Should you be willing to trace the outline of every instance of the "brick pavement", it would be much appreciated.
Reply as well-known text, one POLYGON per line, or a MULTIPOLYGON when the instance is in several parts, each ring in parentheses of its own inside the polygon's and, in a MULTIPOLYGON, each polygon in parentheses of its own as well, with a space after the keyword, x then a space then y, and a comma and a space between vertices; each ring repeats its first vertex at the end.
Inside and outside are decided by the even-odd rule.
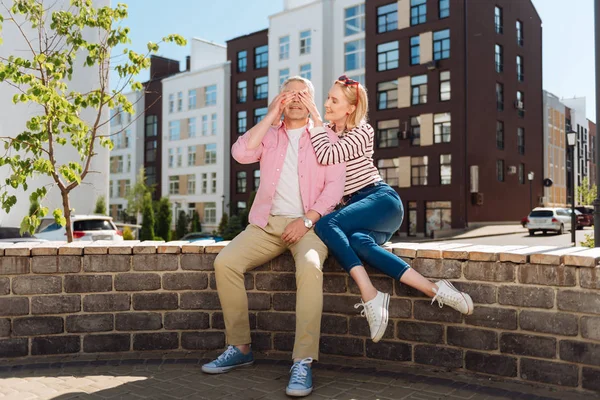
MULTIPOLYGON (((119 359, 115 355, 81 358, 65 357, 44 358, 26 361, 33 364, 20 365, 14 361, 0 363, 0 400, 26 400, 49 399, 56 400, 79 399, 87 400, 114 399, 226 399, 230 400, 253 399, 275 400, 289 398, 283 393, 288 379, 289 360, 272 355, 268 358, 258 358, 254 366, 221 375, 205 375, 200 370, 200 365, 207 360, 204 355, 191 353, 157 354, 125 354, 119 359)), ((570 400, 584 400, 600 399, 600 395, 589 393, 578 393, 559 388, 551 389, 514 382, 492 380, 474 376, 422 368, 410 368, 401 364, 361 362, 360 366, 351 366, 354 360, 330 357, 315 366, 314 378, 316 391, 308 399, 358 399, 431 400, 440 399, 463 400, 497 400, 506 399, 549 400, 553 399, 570 400)))

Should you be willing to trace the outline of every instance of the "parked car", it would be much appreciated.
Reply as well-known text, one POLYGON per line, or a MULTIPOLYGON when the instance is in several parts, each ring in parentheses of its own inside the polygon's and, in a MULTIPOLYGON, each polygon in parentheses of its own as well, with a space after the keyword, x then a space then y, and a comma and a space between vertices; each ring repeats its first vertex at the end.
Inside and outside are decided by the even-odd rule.
MULTIPOLYGON (((113 222, 112 217, 97 215, 73 215, 71 220, 73 232, 73 237, 74 241, 95 241, 100 240, 123 241, 122 231, 118 230, 113 222)), ((35 233, 35 237, 53 241, 62 241, 66 240, 66 227, 63 227, 56 223, 53 217, 44 217, 35 233)))
POLYGON ((580 228, 578 225, 578 229, 582 229, 585 226, 593 226, 594 224, 594 214, 593 216, 594 211, 593 207, 589 206, 578 206, 574 208, 581 213, 581 217, 579 219, 581 222, 578 224, 582 227, 580 228))
MULTIPOLYGON (((575 208, 576 222, 577 222, 576 229, 579 230, 583 229, 584 218, 583 214, 576 209, 575 208)), ((571 215, 571 210, 572 209, 568 208, 566 209, 569 214, 569 218, 571 215)))
POLYGON ((218 242, 223 241, 223 238, 219 236, 213 235, 207 232, 192 232, 194 233, 189 233, 184 236, 179 240, 193 242, 208 240, 214 240, 214 242, 218 242))
POLYGON ((0 227, 0 242, 4 243, 9 242, 7 243, 28 242, 42 242, 47 240, 35 238, 26 232, 22 235, 20 233, 20 228, 16 227, 0 227))
POLYGON ((562 235, 566 229, 571 230, 571 218, 568 210, 561 208, 540 208, 542 207, 533 209, 527 218, 526 228, 528 229, 530 236, 541 230, 544 235, 551 231, 562 235))

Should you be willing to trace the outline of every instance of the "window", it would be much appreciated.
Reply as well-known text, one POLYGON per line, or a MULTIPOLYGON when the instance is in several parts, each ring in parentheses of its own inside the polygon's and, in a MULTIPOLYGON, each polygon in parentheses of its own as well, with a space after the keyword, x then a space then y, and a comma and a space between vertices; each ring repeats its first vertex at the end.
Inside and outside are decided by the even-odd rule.
POLYGON ((206 87, 205 98, 205 105, 207 106, 216 105, 217 99, 217 89, 216 85, 211 85, 206 87))
POLYGON ((357 40, 345 43, 345 71, 348 71, 365 68, 365 41, 366 40, 362 39, 357 40))
POLYGON ((422 186, 427 185, 427 172, 428 156, 422 156, 420 157, 411 157, 411 186, 422 186))
POLYGON ((305 30, 307 31, 300 32, 300 53, 301 55, 306 54, 310 54, 311 50, 311 31, 309 30, 305 30))
POLYGON ((113 188, 113 182, 111 179, 109 182, 109 198, 113 198, 114 197, 113 188))
POLYGON ((179 176, 170 176, 169 179, 169 194, 179 194, 179 176))
POLYGON ((392 81, 378 83, 377 88, 377 109, 379 110, 397 108, 398 88, 398 82, 396 80, 392 81))
POLYGON ((285 60, 289 59, 289 54, 290 38, 289 36, 279 37, 279 60, 285 60))
POLYGON ((268 97, 268 76, 265 76, 261 77, 255 78, 254 83, 254 100, 258 100, 267 99, 268 97))
POLYGON ((417 234, 417 202, 415 201, 409 201, 408 204, 408 236, 416 236, 417 234))
POLYGON ((152 141, 150 142, 146 142, 146 146, 145 161, 147 163, 151 163, 156 161, 157 146, 157 142, 156 141, 152 141))
POLYGON ((397 147, 399 144, 398 138, 399 128, 399 120, 388 120, 384 121, 377 121, 377 148, 384 148, 397 147))
POLYGON ((254 180, 254 190, 258 190, 260 182, 260 170, 254 170, 253 174, 254 180))
POLYGON ((350 75, 349 78, 361 83, 364 87, 365 83, 365 75, 363 74, 359 74, 355 75, 350 75))
POLYGON ((439 18, 441 19, 446 18, 450 16, 450 0, 439 0, 439 18))
POLYGON ((119 108, 110 111, 110 125, 112 126, 121 125, 122 123, 122 119, 123 111, 119 108))
POLYGON ((525 145, 524 128, 520 127, 517 130, 517 142, 518 152, 521 156, 525 154, 525 145))
POLYGON ((247 175, 245 171, 240 171, 236 173, 236 193, 246 193, 247 191, 247 175))
POLYGON ((177 150, 177 167, 181 167, 182 165, 182 149, 183 148, 179 147, 175 150, 177 150))
POLYGON ((217 176, 216 172, 212 172, 214 173, 211 173, 211 193, 216 193, 217 189, 217 176))
POLYGON ((207 194, 208 190, 208 177, 207 173, 202 173, 201 176, 201 193, 203 194, 207 194))
POLYGON ((425 237, 433 237, 435 231, 447 230, 451 229, 452 215, 452 202, 448 201, 427 201, 425 204, 425 237))
POLYGON ((502 150, 504 149, 504 123, 501 121, 497 121, 496 126, 496 145, 497 149, 502 150))
POLYGON ((151 166, 147 166, 149 167, 146 167, 146 184, 149 186, 151 186, 155 184, 156 182, 156 168, 151 166))
POLYGON ((451 140, 451 113, 441 113, 439 114, 434 114, 434 143, 449 143, 451 140))
POLYGON ((246 132, 247 128, 247 112, 245 111, 239 111, 237 115, 237 132, 238 134, 242 134, 246 132))
POLYGON ((216 144, 212 143, 214 144, 206 144, 205 149, 205 164, 209 165, 210 164, 216 164, 217 160, 217 148, 216 144))
POLYGON ((503 47, 500 45, 496 44, 495 47, 495 71, 499 73, 503 71, 503 47))
POLYGON ((197 105, 196 90, 194 89, 188 91, 188 110, 195 109, 197 105))
POLYGON ((216 203, 214 202, 206 202, 208 203, 204 203, 204 223, 211 224, 215 224, 216 222, 216 203))
POLYGON ((504 110, 504 101, 503 84, 501 83, 496 83, 496 90, 497 106, 497 110, 501 111, 504 110))
POLYGON ((158 127, 158 119, 156 115, 148 115, 145 119, 145 136, 148 137, 152 137, 157 136, 158 132, 157 133, 158 127))
POLYGON ((447 101, 451 99, 451 90, 450 75, 450 71, 441 71, 440 74, 440 91, 439 98, 440 96, 440 101, 447 101))
POLYGON ((525 171, 524 164, 523 165, 522 163, 518 165, 518 169, 519 183, 521 184, 525 184, 525 176, 524 169, 525 171))
POLYGON ((175 141, 180 139, 180 122, 181 121, 178 120, 174 121, 169 121, 169 140, 171 141, 175 141))
POLYGON ((410 65, 418 65, 420 62, 420 36, 414 36, 410 38, 410 65))
POLYGON ((182 92, 178 92, 177 97, 177 111, 182 111, 183 107, 183 94, 182 92))
POLYGON ((246 210, 247 206, 247 203, 244 201, 238 201, 237 204, 237 213, 238 215, 242 212, 246 210))
POLYGON ((208 115, 203 115, 202 118, 202 134, 203 136, 207 136, 208 134, 208 115))
POLYGON ((496 165, 496 170, 497 180, 500 182, 504 182, 504 160, 497 160, 496 165))
POLYGON ((194 166, 196 163, 196 147, 194 146, 188 146, 188 166, 194 166))
POLYGON ((421 24, 426 22, 426 0, 411 0, 410 16, 411 18, 411 26, 421 24))
POLYGON ((215 113, 214 112, 211 116, 211 135, 216 135, 217 133, 217 114, 215 113))
POLYGON ((239 81, 237 84, 237 103, 245 103, 247 99, 247 82, 245 81, 239 81))
POLYGON ((192 117, 188 119, 188 137, 191 138, 195 138, 196 136, 196 117, 192 117))
POLYGON ((399 182, 398 159, 381 159, 377 161, 377 166, 381 177, 388 185, 393 186, 399 186, 399 182))
POLYGON ((197 212, 195 209, 196 205, 195 203, 188 203, 188 217, 191 221, 192 220, 194 216, 197 212))
POLYGON ((170 113, 174 112, 174 94, 169 94, 169 113, 170 113))
POLYGON ((117 161, 117 167, 116 172, 118 173, 122 173, 123 171, 123 167, 124 165, 123 160, 123 156, 118 156, 116 157, 117 161))
POLYGON ((392 42, 384 43, 377 45, 378 67, 378 71, 383 71, 398 68, 399 54, 398 45, 398 41, 394 41, 392 42))
POLYGON ((268 65, 268 45, 264 45, 254 49, 255 58, 254 63, 254 67, 255 69, 266 68, 268 65))
POLYGON ((516 96, 516 103, 517 113, 520 118, 524 117, 524 111, 525 113, 524 106, 524 93, 521 91, 517 91, 516 96))
POLYGON ((123 148, 123 142, 121 133, 120 133, 116 135, 114 142, 114 147, 115 149, 119 149, 123 148))
POLYGON ((495 27, 496 33, 501 34, 503 33, 503 9, 497 6, 495 8, 495 27))
POLYGON ((132 134, 131 129, 127 129, 126 128, 124 138, 125 140, 124 147, 129 149, 132 143, 132 134))
POLYGON ((255 125, 262 120, 266 115, 268 110, 269 109, 265 107, 263 108, 259 108, 254 110, 254 123, 255 125))
POLYGON ((132 158, 131 154, 128 154, 127 157, 127 172, 129 173, 131 172, 132 162, 132 158))
POLYGON ((427 102, 427 75, 420 75, 411 77, 411 105, 426 104, 427 102))
POLYGON ((281 87, 286 80, 290 77, 290 73, 289 68, 279 69, 279 86, 281 87))
POLYGON ((440 185, 450 185, 451 183, 452 168, 451 167, 451 154, 441 154, 440 157, 440 185))
POLYGON ((191 174, 187 175, 187 193, 190 194, 195 194, 196 190, 196 178, 195 180, 196 175, 194 174, 191 174))
POLYGON ((377 33, 382 33, 395 30, 397 29, 398 14, 397 9, 397 1, 389 4, 377 8, 377 33))
POLYGON ((360 4, 355 6, 351 7, 345 9, 344 35, 348 36, 363 32, 365 31, 365 8, 364 4, 360 4))
POLYGON ((517 43, 519 46, 523 46, 523 24, 521 21, 517 20, 516 23, 517 43))
POLYGON ((237 54, 237 71, 240 72, 246 72, 247 70, 247 52, 248 51, 244 50, 243 51, 239 51, 237 54))
POLYGON ((410 120, 410 142, 411 146, 420 146, 420 117, 411 117, 410 120))
POLYGON ((310 64, 305 64, 300 66, 300 76, 302 77, 310 80, 312 75, 311 70, 311 64, 309 63, 310 64))
POLYGON ((523 60, 521 56, 516 56, 517 76, 517 78, 519 82, 523 82, 524 81, 523 66, 523 60))
POLYGON ((450 29, 445 29, 445 30, 434 32, 433 37, 433 52, 434 60, 448 59, 450 56, 450 29))

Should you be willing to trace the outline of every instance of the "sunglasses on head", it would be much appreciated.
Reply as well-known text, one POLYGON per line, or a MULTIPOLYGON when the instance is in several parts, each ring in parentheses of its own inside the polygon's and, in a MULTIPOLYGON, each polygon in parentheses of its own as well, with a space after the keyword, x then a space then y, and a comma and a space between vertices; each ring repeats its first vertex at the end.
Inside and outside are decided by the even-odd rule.
POLYGON ((349 78, 345 75, 343 75, 338 78, 338 81, 342 83, 346 86, 351 86, 356 85, 356 96, 357 100, 356 101, 356 105, 358 105, 359 99, 359 82, 349 78))

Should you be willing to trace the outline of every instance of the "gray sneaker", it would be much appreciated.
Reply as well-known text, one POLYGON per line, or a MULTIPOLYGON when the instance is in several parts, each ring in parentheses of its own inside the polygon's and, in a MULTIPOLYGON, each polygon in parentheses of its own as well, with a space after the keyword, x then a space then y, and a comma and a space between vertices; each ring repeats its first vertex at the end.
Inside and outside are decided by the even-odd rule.
POLYGON ((432 300, 432 305, 436 300, 441 308, 445 305, 447 305, 463 314, 470 315, 473 313, 474 307, 472 299, 467 293, 461 292, 457 289, 447 280, 441 280, 436 283, 437 287, 434 291, 436 294, 432 300))
POLYGON ((390 298, 389 294, 380 292, 378 290, 376 297, 366 303, 362 301, 354 306, 356 308, 362 307, 361 316, 366 317, 370 328, 371 339, 376 343, 382 338, 386 330, 388 323, 388 310, 390 298))

